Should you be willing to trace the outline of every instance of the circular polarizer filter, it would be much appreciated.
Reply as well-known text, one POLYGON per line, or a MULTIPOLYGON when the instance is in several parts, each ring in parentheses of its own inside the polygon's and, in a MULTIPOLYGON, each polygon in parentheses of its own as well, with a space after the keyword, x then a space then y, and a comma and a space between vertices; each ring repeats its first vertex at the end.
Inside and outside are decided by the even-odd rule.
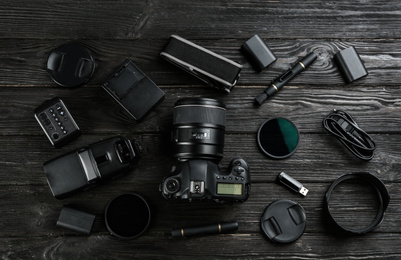
POLYGON ((295 151, 298 145, 299 141, 299 132, 296 126, 290 120, 283 118, 277 117, 266 120, 260 127, 257 134, 257 138, 258 144, 261 150, 268 156, 275 159, 283 159, 288 157, 292 155, 295 151))
POLYGON ((140 236, 146 231, 149 226, 151 218, 151 214, 150 209, 148 204, 143 197, 135 193, 125 193, 116 197, 110 201, 106 208, 105 213, 105 220, 107 228, 112 235, 122 239, 132 239, 136 238, 140 236))

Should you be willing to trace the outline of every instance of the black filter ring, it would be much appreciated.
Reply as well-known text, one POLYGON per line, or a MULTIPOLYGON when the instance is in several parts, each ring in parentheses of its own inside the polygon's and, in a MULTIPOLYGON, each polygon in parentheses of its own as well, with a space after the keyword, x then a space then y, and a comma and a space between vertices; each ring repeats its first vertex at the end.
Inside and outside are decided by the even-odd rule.
POLYGON ((328 220, 338 228, 344 231, 355 234, 363 234, 371 231, 377 227, 381 224, 384 218, 385 212, 387 208, 390 201, 390 196, 387 189, 382 181, 373 175, 369 173, 365 172, 356 172, 352 173, 345 174, 341 176, 333 182, 326 192, 324 200, 324 207, 328 217, 328 220), (329 202, 331 194, 335 187, 339 184, 345 181, 351 179, 355 179, 362 180, 366 182, 372 186, 376 191, 379 203, 379 206, 376 217, 374 219, 369 225, 360 229, 354 229, 346 228, 337 223, 331 213, 329 206, 329 202))

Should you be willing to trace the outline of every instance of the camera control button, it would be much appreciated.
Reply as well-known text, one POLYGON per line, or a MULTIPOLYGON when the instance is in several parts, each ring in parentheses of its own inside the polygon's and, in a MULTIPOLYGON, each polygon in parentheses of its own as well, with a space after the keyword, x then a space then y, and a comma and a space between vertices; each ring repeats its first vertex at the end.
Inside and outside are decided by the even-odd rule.
POLYGON ((216 179, 220 179, 220 175, 219 177, 217 174, 216 179))
POLYGON ((46 114, 45 113, 41 113, 40 115, 41 119, 43 119, 47 118, 46 114))
POLYGON ((234 172, 235 173, 239 175, 243 174, 245 171, 245 169, 243 167, 237 166, 236 167, 235 166, 233 170, 234 172))

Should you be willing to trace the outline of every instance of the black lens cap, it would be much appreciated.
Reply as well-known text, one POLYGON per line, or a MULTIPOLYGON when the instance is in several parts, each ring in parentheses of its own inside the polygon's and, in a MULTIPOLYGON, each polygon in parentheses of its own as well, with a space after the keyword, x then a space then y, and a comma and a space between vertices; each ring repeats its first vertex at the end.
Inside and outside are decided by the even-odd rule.
POLYGON ((261 218, 261 226, 264 232, 268 238, 275 242, 282 243, 290 243, 298 239, 303 233, 305 229, 306 225, 306 215, 303 207, 299 204, 290 200, 277 200, 268 205, 265 210, 261 218))
POLYGON ((112 235, 122 239, 133 239, 139 237, 146 231, 150 224, 151 217, 151 213, 149 205, 143 197, 135 193, 125 193, 116 197, 109 202, 105 210, 105 220, 107 228, 112 235))
POLYGON ((47 63, 47 70, 54 81, 58 84, 64 87, 76 87, 84 84, 89 81, 93 74, 95 69, 95 62, 88 49, 79 44, 75 43, 71 43, 67 44, 64 44, 53 50, 49 56, 47 63))
POLYGON ((277 159, 283 159, 288 157, 292 155, 295 151, 298 145, 299 141, 299 132, 297 128, 294 123, 287 119, 279 117, 269 119, 262 123, 258 131, 257 136, 257 141, 259 146, 263 153, 272 158, 277 159))

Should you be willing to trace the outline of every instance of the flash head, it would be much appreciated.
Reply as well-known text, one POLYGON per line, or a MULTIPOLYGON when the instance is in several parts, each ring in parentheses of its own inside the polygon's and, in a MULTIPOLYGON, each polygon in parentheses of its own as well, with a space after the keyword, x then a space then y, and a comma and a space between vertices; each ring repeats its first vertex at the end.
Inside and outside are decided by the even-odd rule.
POLYGON ((58 199, 62 199, 93 186, 104 180, 116 177, 130 169, 132 164, 139 156, 139 151, 137 143, 129 140, 121 136, 119 136, 103 140, 98 142, 63 155, 44 163, 44 170, 46 174, 47 180, 53 195, 58 199))

